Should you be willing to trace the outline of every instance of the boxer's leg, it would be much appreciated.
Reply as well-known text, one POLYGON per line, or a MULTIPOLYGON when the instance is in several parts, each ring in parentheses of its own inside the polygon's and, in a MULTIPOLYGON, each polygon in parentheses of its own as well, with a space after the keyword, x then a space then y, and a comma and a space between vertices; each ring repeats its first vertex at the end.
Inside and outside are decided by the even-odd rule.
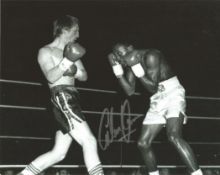
MULTIPOLYGON (((70 131, 70 133, 69 133, 82 147, 85 164, 90 175, 104 175, 102 167, 98 154, 97 147, 97 143, 96 139, 92 133, 87 123, 88 122, 76 123, 74 121, 74 130, 70 131)), ((72 120, 74 120, 73 118, 72 120)))
POLYGON ((34 175, 38 174, 47 168, 53 165, 54 164, 59 162, 64 159, 69 148, 71 144, 72 140, 72 138, 67 134, 64 135, 61 131, 57 131, 56 134, 55 139, 55 143, 53 149, 46 153, 38 157, 29 164, 25 169, 20 172, 20 174, 27 175, 34 175))
POLYGON ((69 127, 69 135, 77 141, 82 147, 85 164, 90 175, 103 175, 103 171, 98 154, 97 147, 97 142, 90 129, 81 110, 76 93, 72 93, 68 91, 64 92, 62 92, 56 97, 58 105, 65 116, 69 127))
POLYGON ((188 168, 192 173, 194 175, 202 175, 201 169, 200 171, 194 154, 191 148, 187 142, 182 138, 182 129, 184 117, 184 116, 180 111, 179 115, 181 116, 177 117, 172 117, 167 119, 167 123, 166 126, 168 139, 170 142, 176 149, 180 155, 182 159, 188 168))
POLYGON ((145 163, 150 175, 159 175, 159 171, 157 169, 157 165, 155 156, 151 144, 152 146, 152 142, 162 128, 163 126, 163 124, 152 124, 150 125, 144 125, 142 126, 141 135, 138 141, 138 146, 140 150, 143 157, 145 163))

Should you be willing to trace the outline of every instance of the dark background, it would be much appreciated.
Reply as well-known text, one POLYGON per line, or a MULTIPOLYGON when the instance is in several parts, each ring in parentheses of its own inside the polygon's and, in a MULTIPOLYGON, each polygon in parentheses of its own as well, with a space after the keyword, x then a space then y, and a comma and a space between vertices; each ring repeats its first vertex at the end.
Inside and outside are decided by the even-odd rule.
MULTIPOLYGON (((120 112, 120 107, 125 99, 129 100, 131 107, 131 112, 145 114, 148 107, 148 99, 150 95, 138 83, 136 92, 142 92, 143 96, 126 97, 120 88, 107 60, 107 56, 115 42, 124 42, 131 43, 138 48, 156 48, 162 51, 173 68, 186 89, 187 96, 220 97, 220 81, 219 77, 220 53, 220 2, 216 1, 141 1, 126 0, 122 1, 47 1, 9 1, 3 0, 1 6, 1 79, 40 82, 43 86, 16 84, 0 82, 1 94, 0 104, 9 105, 44 107, 48 109, 47 111, 6 108, 0 107, 1 135, 47 137, 54 137, 55 126, 49 107, 49 95, 45 80, 37 63, 37 53, 39 48, 52 41, 52 22, 61 15, 68 14, 78 17, 80 21, 80 36, 79 41, 88 51, 82 60, 88 72, 89 78, 87 82, 77 82, 77 87, 111 90, 117 91, 119 93, 100 93, 80 90, 82 107, 84 111, 98 111, 102 112, 105 107, 114 107, 115 112, 120 112)), ((188 124, 184 127, 184 136, 194 149, 200 164, 204 165, 219 164, 220 160, 220 100, 203 100, 187 98, 187 114, 191 117, 188 124), (215 117, 219 120, 214 120, 210 117, 215 117)), ((35 157, 51 148, 53 141, 44 140, 12 139, 0 139, 1 164, 27 164, 35 157)), ((106 151, 100 150, 100 154, 103 164, 114 164, 119 165, 126 164, 138 165, 143 164, 135 142, 138 137, 143 116, 132 127, 137 128, 137 132, 131 137, 134 142, 129 143, 117 142, 112 143, 106 151)), ((167 141, 164 130, 156 140, 163 142, 154 144, 159 164, 182 164, 177 154, 167 141)), ((78 145, 74 143, 69 155, 61 164, 83 164, 82 154, 78 145)), ((100 115, 86 114, 87 120, 97 138, 100 115)), ((115 125, 119 127, 119 117, 114 115, 115 125)))

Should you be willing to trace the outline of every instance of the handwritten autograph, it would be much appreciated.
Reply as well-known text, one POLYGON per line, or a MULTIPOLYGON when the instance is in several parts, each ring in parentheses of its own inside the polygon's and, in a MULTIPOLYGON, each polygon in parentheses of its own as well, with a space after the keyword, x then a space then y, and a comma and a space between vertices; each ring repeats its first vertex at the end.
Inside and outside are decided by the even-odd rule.
MULTIPOLYGON (((130 141, 131 135, 132 134, 136 131, 136 129, 132 129, 132 126, 137 119, 141 117, 141 115, 131 116, 131 113, 130 104, 128 100, 125 100, 123 104, 121 105, 121 109, 119 114, 120 120, 120 124, 116 128, 115 124, 114 119, 114 109, 113 107, 107 108, 104 109, 102 114, 99 127, 98 138, 99 142, 98 142, 102 150, 106 150, 111 143, 115 141, 123 141, 127 143, 130 141)), ((119 116, 115 116, 116 117, 118 117, 119 116)))

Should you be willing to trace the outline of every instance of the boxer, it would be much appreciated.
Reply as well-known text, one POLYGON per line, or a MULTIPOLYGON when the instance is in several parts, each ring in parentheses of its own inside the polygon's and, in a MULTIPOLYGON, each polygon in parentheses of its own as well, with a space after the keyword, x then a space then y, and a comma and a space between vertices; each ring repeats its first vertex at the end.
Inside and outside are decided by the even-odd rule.
POLYGON ((136 80, 139 80, 146 90, 153 94, 150 98, 150 107, 144 119, 140 137, 138 141, 138 146, 150 175, 159 175, 156 159, 152 147, 152 142, 163 127, 166 126, 167 135, 170 142, 178 152, 180 156, 188 168, 192 175, 201 175, 203 174, 197 163, 195 156, 190 146, 182 137, 182 127, 186 120, 185 110, 186 106, 185 95, 185 90, 163 55, 158 49, 144 49, 140 50, 136 49, 131 45, 121 44, 119 43, 114 46, 112 53, 107 56, 112 67, 113 71, 125 93, 130 96, 135 93, 135 88, 136 80))
POLYGON ((73 140, 75 140, 82 148, 84 160, 89 175, 104 175, 101 163, 98 154, 96 140, 90 129, 90 128, 83 115, 79 101, 79 93, 75 87, 75 81, 87 81, 87 73, 81 59, 87 51, 79 44, 75 42, 79 36, 79 26, 77 18, 69 15, 65 15, 54 21, 53 28, 54 40, 48 44, 39 49, 38 56, 38 62, 43 73, 48 82, 51 94, 51 98, 54 115, 59 127, 56 133, 54 147, 49 151, 33 160, 25 169, 19 173, 23 175, 36 175, 48 168, 64 159, 68 151, 73 140))

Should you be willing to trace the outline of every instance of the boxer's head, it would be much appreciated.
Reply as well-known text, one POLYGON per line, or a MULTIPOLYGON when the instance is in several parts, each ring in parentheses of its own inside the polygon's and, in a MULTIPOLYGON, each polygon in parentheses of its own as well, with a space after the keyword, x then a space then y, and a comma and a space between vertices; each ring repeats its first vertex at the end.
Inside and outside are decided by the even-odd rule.
POLYGON ((133 51, 134 49, 132 45, 117 43, 113 48, 113 52, 116 56, 118 61, 122 64, 123 64, 124 66, 125 62, 123 58, 125 55, 133 51))
POLYGON ((147 49, 144 54, 144 57, 147 58, 147 62, 146 63, 148 67, 154 66, 154 65, 159 63, 161 60, 166 61, 162 58, 164 58, 162 53, 158 50, 156 49, 154 49, 150 48, 152 49, 147 49))
POLYGON ((53 34, 54 38, 56 38, 62 36, 66 42, 74 42, 79 36, 79 22, 77 18, 69 15, 65 15, 54 21, 53 26, 53 34))

